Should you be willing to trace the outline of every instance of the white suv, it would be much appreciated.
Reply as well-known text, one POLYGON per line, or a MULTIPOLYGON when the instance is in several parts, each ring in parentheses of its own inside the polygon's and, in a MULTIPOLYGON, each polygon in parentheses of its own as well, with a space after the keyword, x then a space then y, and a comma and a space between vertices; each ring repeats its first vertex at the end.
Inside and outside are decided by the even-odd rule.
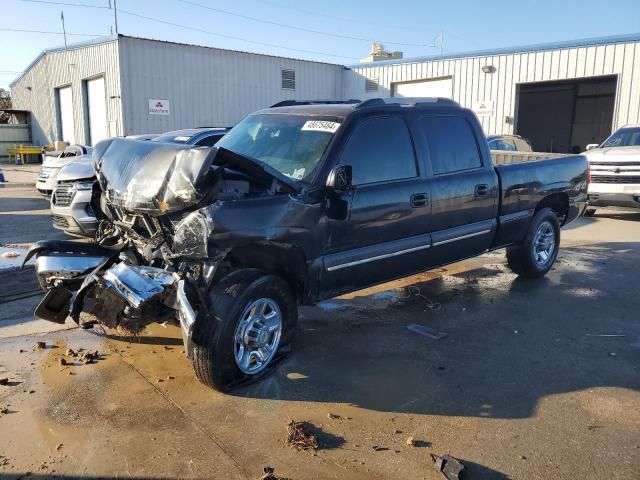
POLYGON ((640 208, 640 125, 629 125, 619 129, 600 145, 594 144, 587 146, 587 151, 583 154, 589 159, 591 178, 588 191, 588 201, 589 207, 584 215, 593 215, 596 207, 607 207, 640 208))

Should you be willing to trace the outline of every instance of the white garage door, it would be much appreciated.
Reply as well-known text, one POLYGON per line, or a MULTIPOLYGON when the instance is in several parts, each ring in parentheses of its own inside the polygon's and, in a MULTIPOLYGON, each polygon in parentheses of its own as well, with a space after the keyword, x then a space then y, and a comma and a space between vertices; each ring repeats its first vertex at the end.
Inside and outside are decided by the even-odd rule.
POLYGON ((75 143, 75 133, 73 111, 73 103, 71 86, 58 89, 60 116, 60 120, 61 140, 65 141, 71 144, 75 143))
POLYGON ((89 127, 89 144, 94 146, 101 140, 108 138, 108 127, 106 111, 106 103, 104 77, 93 79, 86 82, 88 106, 87 104, 89 127))
POLYGON ((401 83, 394 83, 393 94, 394 97, 442 97, 452 99, 453 95, 453 78, 445 78, 443 79, 439 79, 401 83))

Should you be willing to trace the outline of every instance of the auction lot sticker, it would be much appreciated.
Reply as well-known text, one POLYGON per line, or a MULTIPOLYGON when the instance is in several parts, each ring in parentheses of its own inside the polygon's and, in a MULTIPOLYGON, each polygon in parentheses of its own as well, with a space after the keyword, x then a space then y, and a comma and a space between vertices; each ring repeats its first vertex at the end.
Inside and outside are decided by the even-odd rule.
POLYGON ((335 133, 340 125, 340 123, 328 121, 319 121, 313 120, 315 121, 306 121, 301 130, 304 131, 318 131, 331 133, 335 133))

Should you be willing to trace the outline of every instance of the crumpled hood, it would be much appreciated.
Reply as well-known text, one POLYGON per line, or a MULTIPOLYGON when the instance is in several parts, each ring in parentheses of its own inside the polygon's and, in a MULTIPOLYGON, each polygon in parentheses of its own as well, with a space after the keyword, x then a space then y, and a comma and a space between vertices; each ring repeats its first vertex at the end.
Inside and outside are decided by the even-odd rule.
POLYGON ((623 147, 597 148, 583 153, 582 155, 586 156, 591 163, 595 161, 600 162, 614 161, 617 162, 636 162, 640 161, 640 146, 627 146, 623 147))
POLYGON ((42 166, 50 168, 60 168, 77 159, 79 157, 70 156, 68 157, 45 157, 42 166))
POLYGON ((57 181, 75 181, 79 180, 90 179, 95 176, 94 164, 91 155, 83 155, 78 157, 72 157, 73 161, 65 165, 60 171, 57 177, 57 181))
POLYGON ((196 205, 202 197, 199 187, 204 173, 209 170, 216 153, 215 148, 197 147, 175 144, 168 144, 137 140, 115 138, 100 142, 94 149, 93 158, 94 166, 102 190, 111 204, 131 211, 133 210, 157 216, 187 208, 196 205))

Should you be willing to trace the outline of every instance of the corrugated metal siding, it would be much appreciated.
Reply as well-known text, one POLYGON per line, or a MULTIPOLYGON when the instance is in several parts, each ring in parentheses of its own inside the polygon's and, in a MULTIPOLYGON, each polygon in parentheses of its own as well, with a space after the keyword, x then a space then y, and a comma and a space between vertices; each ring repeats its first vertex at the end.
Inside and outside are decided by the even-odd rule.
POLYGON ((613 129, 632 123, 640 123, 640 43, 634 42, 553 49, 542 51, 504 54, 476 57, 451 58, 410 63, 354 66, 344 74, 345 98, 370 98, 390 96, 393 82, 399 82, 453 76, 454 91, 453 99, 465 107, 472 108, 476 101, 494 101, 493 115, 478 117, 486 134, 512 134, 515 122, 505 123, 505 116, 516 117, 516 88, 518 83, 571 79, 612 74, 619 75, 613 122, 613 129), (380 86, 377 92, 365 92, 366 78, 377 78, 380 86), (486 65, 493 65, 497 70, 491 74, 485 74, 480 69, 486 65))
POLYGON ((108 121, 116 122, 118 132, 121 133, 122 120, 120 98, 120 80, 118 72, 118 52, 116 42, 112 42, 55 52, 47 53, 13 84, 11 88, 14 108, 31 111, 33 144, 43 145, 58 140, 58 119, 56 109, 55 88, 71 84, 72 89, 76 143, 85 143, 86 138, 85 121, 85 100, 83 94, 82 81, 100 75, 105 77, 106 102, 108 121))
POLYGON ((343 66, 246 53, 240 52, 127 37, 119 39, 125 134, 157 133, 175 129, 200 126, 232 126, 249 113, 286 99, 338 99, 342 97, 343 66), (164 99, 170 102, 170 116, 148 115, 148 99, 164 99), (281 69, 294 69, 296 73, 296 91, 281 89, 281 69))

